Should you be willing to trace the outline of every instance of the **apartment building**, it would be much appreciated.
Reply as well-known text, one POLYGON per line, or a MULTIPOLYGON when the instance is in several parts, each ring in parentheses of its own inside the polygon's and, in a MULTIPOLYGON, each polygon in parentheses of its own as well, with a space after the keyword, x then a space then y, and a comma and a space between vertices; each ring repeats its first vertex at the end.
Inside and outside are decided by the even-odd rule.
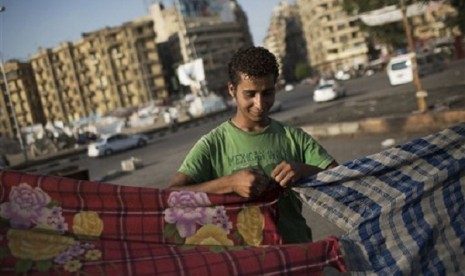
POLYGON ((185 13, 185 8, 175 5, 167 7, 160 3, 153 3, 150 8, 150 13, 155 23, 155 28, 158 35, 157 40, 158 43, 163 43, 171 39, 177 41, 181 60, 173 60, 172 66, 175 67, 193 60, 199 58, 203 59, 204 68, 206 79, 205 83, 209 90, 221 94, 227 95, 227 83, 228 79, 227 70, 227 65, 230 58, 235 51, 244 46, 253 45, 252 38, 249 30, 247 17, 240 6, 235 0, 230 0, 224 8, 230 11, 228 18, 223 17, 216 13, 208 14, 185 13), (177 36, 177 40, 172 38, 177 36))
POLYGON ((75 42, 65 42, 53 49, 41 49, 38 53, 31 57, 31 63, 33 68, 39 94, 47 121, 61 121, 69 123, 94 115, 103 115, 119 108, 125 108, 140 105, 156 99, 167 97, 161 66, 156 46, 153 22, 150 18, 146 17, 122 24, 116 27, 108 27, 89 33, 82 34, 82 38, 75 42))
POLYGON ((446 25, 445 21, 450 18, 456 16, 457 12, 454 7, 444 3, 431 3, 424 14, 412 18, 413 35, 415 39, 426 47, 432 47, 439 44, 449 43, 451 44, 455 36, 461 35, 458 26, 454 27, 450 27, 446 25))
POLYGON ((271 18, 267 33, 263 43, 264 47, 268 49, 276 56, 280 70, 280 76, 287 82, 292 82, 296 81, 296 68, 299 64, 308 66, 307 57, 306 46, 302 31, 302 27, 297 7, 296 5, 290 5, 287 0, 282 0, 274 9, 271 18))
POLYGON ((23 62, 16 60, 11 60, 4 65, 5 75, 7 80, 8 92, 2 77, 0 80, 0 91, 2 96, 0 98, 0 134, 9 138, 17 137, 18 131, 16 127, 15 119, 19 129, 37 124, 45 123, 45 119, 38 93, 31 65, 27 62, 23 62))
POLYGON ((330 74, 339 70, 345 70, 356 69, 367 64, 368 60, 367 55, 368 49, 365 40, 366 34, 360 31, 357 25, 358 16, 349 16, 343 11, 341 6, 337 0, 296 0, 304 32, 307 48, 308 58, 313 68, 319 70, 321 74, 330 74))

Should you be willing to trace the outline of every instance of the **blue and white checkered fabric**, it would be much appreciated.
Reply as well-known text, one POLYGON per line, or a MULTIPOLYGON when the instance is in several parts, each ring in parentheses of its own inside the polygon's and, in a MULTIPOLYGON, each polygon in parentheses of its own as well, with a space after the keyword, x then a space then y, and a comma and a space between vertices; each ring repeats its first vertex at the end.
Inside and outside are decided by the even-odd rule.
POLYGON ((450 275, 465 274, 465 123, 381 152, 349 162, 334 169, 319 174, 300 183, 298 188, 294 188, 308 207, 327 218, 346 232, 340 239, 345 251, 349 268, 353 271, 366 272, 374 272, 381 275, 450 275))

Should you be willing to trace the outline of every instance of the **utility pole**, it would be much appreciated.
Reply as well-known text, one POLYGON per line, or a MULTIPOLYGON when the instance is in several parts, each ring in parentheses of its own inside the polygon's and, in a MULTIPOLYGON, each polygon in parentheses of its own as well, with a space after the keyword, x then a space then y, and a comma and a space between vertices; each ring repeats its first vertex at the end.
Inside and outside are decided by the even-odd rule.
POLYGON ((416 57, 416 52, 415 47, 413 42, 413 38, 410 24, 408 20, 407 13, 407 8, 405 4, 405 0, 400 0, 400 8, 402 13, 402 17, 403 25, 407 38, 408 46, 408 50, 413 54, 411 58, 412 68, 413 72, 413 82, 416 89, 416 94, 418 108, 418 112, 424 113, 428 110, 427 103, 427 91, 423 90, 421 82, 419 77, 418 68, 416 57))
MULTIPOLYGON (((28 161, 27 149, 25 148, 23 140, 17 119, 16 112, 11 98, 11 94, 9 88, 5 70, 3 63, 3 58, 1 54, 0 57, 0 68, 2 72, 2 75, 5 88, 5 91, 7 95, 9 104, 13 119, 14 126, 16 130, 16 132, 17 138, 20 144, 20 148, 23 154, 24 159, 24 163, 28 161)), ((5 11, 5 7, 0 5, 0 12, 1 12, 5 11)))

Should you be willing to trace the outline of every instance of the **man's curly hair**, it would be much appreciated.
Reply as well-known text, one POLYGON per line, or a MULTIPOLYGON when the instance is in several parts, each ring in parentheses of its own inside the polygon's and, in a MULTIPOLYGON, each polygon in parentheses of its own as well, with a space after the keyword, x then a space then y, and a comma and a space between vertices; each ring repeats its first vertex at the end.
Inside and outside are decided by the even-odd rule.
POLYGON ((277 61, 275 56, 271 52, 266 49, 262 47, 258 47, 252 46, 253 47, 243 48, 239 50, 234 54, 229 63, 229 80, 236 88, 240 80, 240 72, 253 78, 260 77, 264 77, 273 74, 275 83, 278 77, 279 71, 277 61))

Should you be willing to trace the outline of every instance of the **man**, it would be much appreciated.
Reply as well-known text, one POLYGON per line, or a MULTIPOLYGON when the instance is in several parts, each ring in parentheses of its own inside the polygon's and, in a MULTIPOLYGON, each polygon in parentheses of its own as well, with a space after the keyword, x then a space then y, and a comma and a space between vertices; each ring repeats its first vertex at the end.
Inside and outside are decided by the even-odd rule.
POLYGON ((171 189, 199 191, 218 194, 235 193, 244 197, 252 197, 257 196, 278 183, 283 189, 279 201, 280 217, 278 227, 285 243, 311 242, 311 232, 301 214, 301 204, 292 192, 288 191, 287 187, 302 178, 313 175, 322 170, 337 166, 336 161, 312 138, 300 129, 284 125, 268 117, 268 113, 274 102, 276 91, 275 87, 279 72, 275 56, 263 47, 251 47, 237 51, 229 63, 229 77, 228 90, 238 106, 236 112, 231 119, 223 123, 201 138, 190 151, 170 184, 171 189))

